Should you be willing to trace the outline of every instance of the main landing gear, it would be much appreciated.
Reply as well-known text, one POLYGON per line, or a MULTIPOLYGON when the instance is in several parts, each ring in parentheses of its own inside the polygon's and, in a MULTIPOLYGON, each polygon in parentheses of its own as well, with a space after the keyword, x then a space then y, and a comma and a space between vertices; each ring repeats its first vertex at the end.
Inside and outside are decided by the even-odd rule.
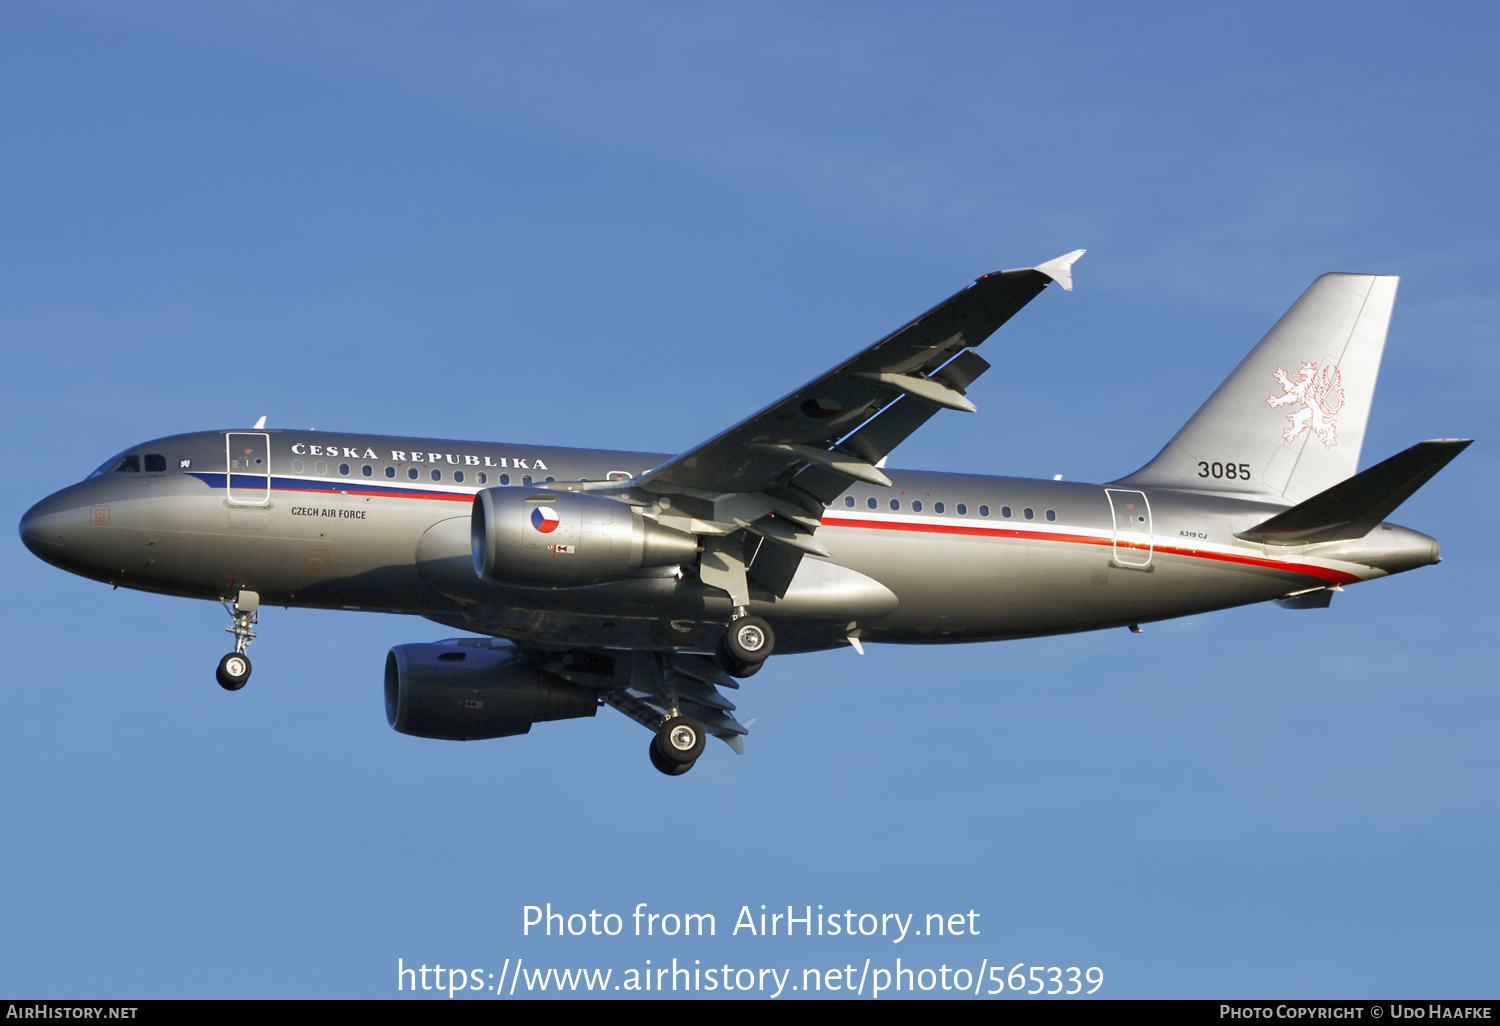
POLYGON ((612 680, 616 687, 603 693, 603 700, 652 732, 647 754, 656 770, 668 776, 680 776, 688 772, 703 755, 709 736, 717 736, 737 753, 743 754, 742 738, 749 730, 734 718, 735 705, 718 690, 737 687, 706 654, 653 650, 636 650, 620 655, 612 680))
POLYGON ((649 753, 652 764, 661 772, 670 776, 677 776, 689 771, 703 751, 705 743, 704 727, 690 717, 676 715, 668 717, 658 728, 656 735, 650 743, 649 753))
POLYGON ((718 652, 718 663, 731 676, 743 679, 754 675, 774 650, 775 636, 770 624, 760 617, 747 614, 741 611, 731 622, 718 652))
POLYGON ((248 682, 252 668, 245 650, 252 639, 256 636, 253 628, 258 620, 259 597, 257 592, 241 590, 233 603, 223 600, 223 604, 232 617, 233 625, 224 629, 236 637, 236 649, 222 658, 216 672, 217 682, 227 691, 238 691, 248 682))

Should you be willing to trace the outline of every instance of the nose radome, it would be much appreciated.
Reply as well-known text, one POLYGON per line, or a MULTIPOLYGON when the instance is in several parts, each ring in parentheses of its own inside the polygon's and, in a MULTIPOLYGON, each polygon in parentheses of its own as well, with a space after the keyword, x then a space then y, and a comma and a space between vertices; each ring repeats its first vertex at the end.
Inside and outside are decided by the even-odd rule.
POLYGON ((43 556, 49 546, 45 524, 45 514, 38 514, 34 507, 22 517, 19 527, 19 532, 24 545, 33 553, 39 556, 43 556))
POLYGON ((19 526, 19 532, 24 545, 34 554, 45 560, 50 560, 60 554, 64 546, 64 527, 67 515, 67 504, 58 502, 58 497, 54 495, 37 503, 22 516, 19 526))

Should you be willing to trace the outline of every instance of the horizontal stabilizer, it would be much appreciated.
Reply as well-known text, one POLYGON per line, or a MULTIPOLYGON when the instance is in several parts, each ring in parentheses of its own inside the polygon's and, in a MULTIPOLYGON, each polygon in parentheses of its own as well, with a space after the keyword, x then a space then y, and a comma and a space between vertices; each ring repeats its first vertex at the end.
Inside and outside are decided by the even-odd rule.
POLYGON ((1237 533, 1236 537, 1251 541, 1279 544, 1304 544, 1362 538, 1471 443, 1472 439, 1440 439, 1422 442, 1345 480, 1249 530, 1237 533))

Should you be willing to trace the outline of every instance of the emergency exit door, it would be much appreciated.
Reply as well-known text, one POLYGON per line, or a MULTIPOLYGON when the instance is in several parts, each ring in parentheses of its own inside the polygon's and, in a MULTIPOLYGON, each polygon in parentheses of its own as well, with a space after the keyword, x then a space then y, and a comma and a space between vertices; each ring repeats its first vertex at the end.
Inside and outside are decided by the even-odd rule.
POLYGON ((1114 561, 1118 566, 1145 569, 1150 566, 1153 552, 1153 539, 1150 505, 1143 492, 1129 490, 1105 489, 1112 509, 1114 526, 1113 555, 1114 561))

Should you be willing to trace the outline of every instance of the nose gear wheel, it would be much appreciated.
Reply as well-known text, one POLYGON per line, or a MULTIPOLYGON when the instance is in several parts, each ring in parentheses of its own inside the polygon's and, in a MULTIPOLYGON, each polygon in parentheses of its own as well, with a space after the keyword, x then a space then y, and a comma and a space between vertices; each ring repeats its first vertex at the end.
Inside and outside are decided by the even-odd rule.
POLYGON ((236 691, 242 688, 249 679, 252 667, 248 657, 237 651, 226 655, 221 659, 216 672, 217 681, 225 690, 236 691))

